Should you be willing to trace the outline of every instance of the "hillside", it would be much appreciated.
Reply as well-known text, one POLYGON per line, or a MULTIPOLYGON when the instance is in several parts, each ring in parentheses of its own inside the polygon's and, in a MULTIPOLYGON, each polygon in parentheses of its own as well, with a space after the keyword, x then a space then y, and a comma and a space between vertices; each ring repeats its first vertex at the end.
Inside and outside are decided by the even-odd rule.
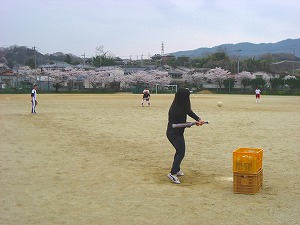
MULTIPOLYGON (((245 58, 250 57, 259 57, 268 54, 272 54, 273 59, 277 61, 299 61, 300 55, 300 38, 298 39, 289 39, 285 40, 275 43, 267 43, 255 44, 246 42, 242 43, 234 44, 224 44, 210 48, 199 48, 194 50, 180 51, 172 53, 171 54, 177 57, 183 56, 192 57, 204 57, 209 54, 214 53, 220 51, 225 51, 229 56, 245 58), (278 54, 275 56, 273 55, 278 54)), ((12 68, 24 65, 28 65, 32 67, 40 65, 57 61, 64 61, 70 64, 76 65, 82 63, 84 60, 81 58, 76 56, 71 53, 66 54, 61 52, 54 53, 50 54, 42 54, 32 49, 25 46, 19 46, 15 45, 7 48, 0 48, 0 63, 5 63, 8 67, 12 69, 12 68)))
POLYGON ((234 56, 249 57, 260 56, 266 54, 284 53, 289 54, 293 54, 298 57, 300 57, 300 38, 297 39, 289 39, 285 40, 275 43, 265 43, 255 44, 246 42, 242 43, 232 44, 224 44, 210 48, 200 48, 193 50, 180 51, 172 53, 171 54, 177 57, 181 56, 196 57, 207 56, 205 55, 219 51, 226 51, 230 55, 234 56))
POLYGON ((19 46, 15 45, 7 48, 0 48, 0 63, 5 63, 8 67, 12 69, 12 68, 20 66, 27 65, 31 66, 40 65, 53 62, 56 61, 66 61, 67 57, 69 57, 69 59, 68 63, 73 64, 78 64, 83 61, 82 60, 81 58, 74 55, 70 53, 69 54, 65 54, 61 52, 58 52, 50 54, 43 54, 31 48, 29 48, 25 46, 19 46))

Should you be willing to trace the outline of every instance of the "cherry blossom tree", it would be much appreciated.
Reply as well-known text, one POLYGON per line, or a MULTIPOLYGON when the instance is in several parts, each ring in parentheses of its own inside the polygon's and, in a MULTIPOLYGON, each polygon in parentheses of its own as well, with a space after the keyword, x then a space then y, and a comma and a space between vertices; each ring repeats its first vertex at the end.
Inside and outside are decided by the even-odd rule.
POLYGON ((196 87, 198 91, 201 87, 202 87, 203 83, 206 79, 205 73, 200 72, 196 72, 192 74, 191 74, 187 72, 188 73, 184 73, 182 77, 184 81, 188 84, 196 87))
POLYGON ((87 74, 87 80, 90 86, 91 84, 93 89, 97 89, 97 84, 100 83, 102 83, 98 81, 98 75, 97 77, 98 73, 97 72, 93 70, 94 71, 88 71, 87 74))
POLYGON ((249 86, 251 84, 251 80, 255 78, 255 77, 252 73, 245 71, 243 71, 239 73, 237 77, 237 81, 243 86, 243 92, 245 92, 245 91, 248 85, 249 86))
POLYGON ((284 77, 284 80, 294 79, 298 79, 294 76, 288 75, 284 77))
POLYGON ((147 76, 148 76, 147 72, 143 71, 136 71, 138 72, 134 72, 126 76, 126 82, 130 85, 137 85, 148 84, 148 81, 147 76))
POLYGON ((79 69, 70 69, 65 71, 66 80, 68 91, 71 91, 74 87, 74 85, 78 82, 78 78, 81 76, 84 76, 84 72, 86 71, 79 69))
POLYGON ((106 88, 109 82, 108 80, 109 76, 109 72, 105 71, 89 71, 88 74, 88 78, 90 83, 94 89, 102 89, 106 88))
POLYGON ((221 89, 222 87, 222 85, 225 79, 227 79, 230 72, 219 67, 217 67, 214 69, 209 70, 206 74, 206 78, 217 85, 217 87, 221 89))
POLYGON ((38 83, 41 74, 40 70, 34 69, 32 69, 28 66, 21 66, 17 71, 17 76, 14 82, 16 84, 10 84, 10 82, 5 83, 9 86, 13 86, 12 85, 16 87, 18 86, 18 83, 22 83, 20 84, 27 89, 29 89, 34 85, 32 84, 38 83))
POLYGON ((56 92, 58 92, 60 88, 64 87, 66 82, 67 82, 68 78, 68 74, 64 71, 58 70, 49 70, 44 73, 46 74, 50 77, 53 83, 53 87, 54 87, 56 92))
POLYGON ((40 73, 37 69, 32 69, 28 66, 22 66, 24 67, 20 67, 17 72, 20 78, 21 77, 26 78, 30 80, 33 83, 37 81, 37 76, 41 74, 40 73))
POLYGON ((150 70, 148 74, 149 79, 149 83, 152 87, 153 89, 155 85, 159 85, 164 86, 170 84, 171 80, 170 75, 169 77, 168 72, 156 70, 150 70))
POLYGON ((141 85, 147 86, 153 90, 157 84, 158 85, 164 86, 170 84, 171 80, 170 75, 169 77, 168 72, 166 72, 155 70, 151 70, 149 71, 141 71, 135 72, 126 76, 126 78, 125 82, 132 86, 143 86, 141 85))
POLYGON ((108 71, 109 75, 107 80, 110 85, 110 88, 115 91, 119 91, 121 87, 121 83, 125 83, 125 79, 126 81, 123 71, 119 70, 110 70, 112 71, 108 71))

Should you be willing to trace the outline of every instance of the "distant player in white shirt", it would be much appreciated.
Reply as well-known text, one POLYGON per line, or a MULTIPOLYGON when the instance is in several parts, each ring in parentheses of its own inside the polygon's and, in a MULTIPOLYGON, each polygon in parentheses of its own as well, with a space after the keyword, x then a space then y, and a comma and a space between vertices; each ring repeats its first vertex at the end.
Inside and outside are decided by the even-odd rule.
POLYGON ((256 97, 256 103, 260 103, 260 98, 261 92, 259 88, 257 87, 255 91, 256 97))
POLYGON ((38 104, 37 99, 37 91, 38 87, 35 83, 31 92, 31 99, 32 107, 31 112, 32 114, 36 114, 36 113, 35 109, 37 104, 38 104))
POLYGON ((144 101, 146 101, 148 107, 149 105, 150 107, 150 90, 149 92, 148 88, 145 88, 143 91, 142 106, 144 106, 144 101))

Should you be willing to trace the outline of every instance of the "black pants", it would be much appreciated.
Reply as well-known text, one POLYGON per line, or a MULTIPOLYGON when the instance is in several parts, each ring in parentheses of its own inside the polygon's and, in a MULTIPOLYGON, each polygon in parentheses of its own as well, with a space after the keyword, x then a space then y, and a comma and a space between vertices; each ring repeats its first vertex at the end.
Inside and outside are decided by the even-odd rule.
POLYGON ((176 151, 175 156, 174 154, 174 159, 171 171, 169 172, 173 175, 180 171, 180 165, 185 155, 185 140, 183 134, 181 135, 176 134, 168 132, 167 133, 167 137, 170 142, 174 147, 176 151))

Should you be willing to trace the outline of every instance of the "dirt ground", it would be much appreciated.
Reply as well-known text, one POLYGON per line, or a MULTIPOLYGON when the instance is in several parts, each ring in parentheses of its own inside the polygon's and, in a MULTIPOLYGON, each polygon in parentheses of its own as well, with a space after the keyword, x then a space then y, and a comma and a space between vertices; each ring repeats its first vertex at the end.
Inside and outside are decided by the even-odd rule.
POLYGON ((182 165, 185 176, 180 178, 181 184, 173 184, 166 176, 171 167, 174 151, 165 135, 168 109, 175 95, 151 95, 151 107, 141 107, 141 95, 125 94, 97 95, 38 94, 37 115, 30 115, 30 95, 13 95, 1 94, 0 99, 0 225, 45 224, 80 225, 92 224, 117 225, 151 224, 166 225, 180 224, 191 225, 224 224, 228 225, 253 224, 269 225, 280 224, 300 224, 300 155, 300 97, 274 96, 262 96, 262 104, 256 104, 254 95, 191 94, 192 109, 204 119, 211 122, 207 125, 186 129, 186 155, 182 165), (263 188, 255 195, 233 194, 232 152, 239 147, 263 148, 263 188), (218 100, 223 102, 223 107, 217 107, 218 100))

